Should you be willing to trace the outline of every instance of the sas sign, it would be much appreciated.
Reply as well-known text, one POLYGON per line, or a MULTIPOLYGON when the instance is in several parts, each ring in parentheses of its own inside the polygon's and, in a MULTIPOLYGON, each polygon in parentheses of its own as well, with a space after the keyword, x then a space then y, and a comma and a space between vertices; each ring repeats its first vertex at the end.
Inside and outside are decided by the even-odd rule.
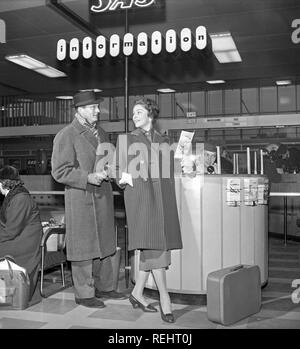
POLYGON ((105 0, 107 1, 98 0, 98 6, 94 5, 90 7, 92 12, 100 13, 108 11, 114 11, 118 9, 144 8, 148 7, 155 3, 158 0, 105 0))

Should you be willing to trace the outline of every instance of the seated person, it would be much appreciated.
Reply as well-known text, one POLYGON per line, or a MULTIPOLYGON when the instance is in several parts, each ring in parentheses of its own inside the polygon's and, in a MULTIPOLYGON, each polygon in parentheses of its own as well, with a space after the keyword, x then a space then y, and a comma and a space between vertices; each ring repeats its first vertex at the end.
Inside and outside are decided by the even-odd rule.
POLYGON ((216 160, 217 156, 216 152, 217 152, 216 148, 217 147, 210 143, 204 143, 204 173, 211 174, 216 174, 217 172, 217 165, 216 160))
POLYGON ((37 205, 26 188, 23 185, 17 169, 11 166, 4 166, 0 171, 0 191, 5 197, 0 212, 0 258, 9 255, 15 259, 16 263, 27 270, 30 280, 30 288, 29 301, 31 300, 37 285, 40 262, 40 247, 43 231, 40 219, 39 211, 37 205))
POLYGON ((228 152, 225 148, 223 148, 220 159, 221 161, 221 173, 229 174, 233 174, 233 165, 232 160, 228 152))
MULTIPOLYGON (((216 146, 210 143, 205 143, 204 146, 204 172, 207 173, 212 174, 216 174, 217 172, 217 150, 216 146)), ((221 166, 221 174, 233 174, 233 165, 231 161, 230 157, 226 149, 223 149, 223 150, 220 156, 221 166)))
POLYGON ((299 172, 300 168, 300 150, 294 147, 290 147, 290 148, 286 145, 285 144, 281 144, 276 152, 276 154, 278 158, 277 163, 279 163, 281 168, 283 168, 284 172, 291 173, 295 172, 299 172))
POLYGON ((277 155, 278 145, 276 149, 276 145, 271 144, 267 146, 266 146, 264 150, 263 163, 264 169, 264 173, 268 178, 270 183, 277 183, 281 181, 281 175, 278 173, 277 168, 277 163, 276 165, 277 159, 277 155))

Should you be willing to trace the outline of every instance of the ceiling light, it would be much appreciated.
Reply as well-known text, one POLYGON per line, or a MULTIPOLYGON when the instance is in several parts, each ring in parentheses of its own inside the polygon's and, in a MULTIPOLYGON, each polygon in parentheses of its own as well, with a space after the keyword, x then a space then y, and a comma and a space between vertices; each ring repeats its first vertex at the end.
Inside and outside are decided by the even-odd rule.
POLYGON ((279 86, 290 85, 292 83, 291 80, 279 80, 275 82, 277 83, 276 84, 279 86))
POLYGON ((25 98, 19 98, 18 97, 17 102, 33 102, 33 99, 25 98))
POLYGON ((83 89, 79 90, 80 92, 91 91, 97 92, 101 92, 104 90, 99 89, 95 88, 97 89, 83 89))
POLYGON ((66 74, 56 69, 49 66, 48 66, 44 68, 35 69, 34 71, 35 71, 41 74, 51 78, 65 77, 66 75, 66 74))
POLYGON ((234 50, 230 51, 226 51, 214 52, 215 55, 219 62, 220 63, 228 63, 237 62, 241 62, 241 58, 239 53, 237 50, 234 50))
POLYGON ((169 93, 176 92, 176 90, 168 88, 160 88, 162 89, 157 89, 158 92, 165 93, 169 93))
POLYGON ((222 33, 210 34, 210 35, 212 42, 212 49, 215 55, 219 62, 220 63, 224 63, 241 62, 242 60, 234 41, 230 33, 226 32, 227 33, 222 33))
POLYGON ((73 96, 56 96, 57 99, 68 100, 74 99, 73 98, 73 96))
POLYGON ((24 54, 19 54, 21 55, 16 55, 6 56, 5 59, 14 63, 22 66, 28 69, 30 69, 45 76, 53 78, 61 77, 65 77, 66 75, 65 73, 58 70, 49 66, 44 63, 37 60, 29 56, 24 54))
POLYGON ((211 81, 206 81, 207 83, 212 84, 221 84, 226 82, 223 80, 209 80, 211 81))
POLYGON ((47 65, 31 57, 24 54, 20 54, 22 55, 17 55, 7 56, 4 58, 14 63, 22 66, 29 69, 45 68, 46 66, 47 65))

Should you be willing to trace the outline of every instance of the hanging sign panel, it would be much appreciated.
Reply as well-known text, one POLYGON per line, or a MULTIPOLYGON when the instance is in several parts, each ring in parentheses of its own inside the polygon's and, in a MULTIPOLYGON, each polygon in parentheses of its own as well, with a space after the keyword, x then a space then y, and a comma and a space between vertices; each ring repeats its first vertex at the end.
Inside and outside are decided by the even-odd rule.
POLYGON ((118 10, 122 10, 138 8, 146 8, 155 5, 158 0, 97 0, 93 1, 94 5, 91 6, 90 9, 92 12, 99 13, 103 13, 109 11, 113 12, 114 11, 118 10))
POLYGON ((129 25, 138 25, 136 24, 144 25, 147 23, 151 24, 158 23, 164 23, 166 20, 166 0, 88 0, 88 21, 92 28, 97 28, 101 31, 105 28, 123 26, 125 25, 125 11, 127 15, 129 25))
POLYGON ((144 32, 138 33, 136 41, 131 33, 126 33, 122 38, 117 34, 111 35, 109 39, 99 34, 94 43, 90 37, 85 37, 81 44, 77 38, 72 38, 68 45, 66 40, 62 39, 58 40, 57 45, 57 59, 61 61, 67 58, 74 60, 79 59, 80 52, 84 58, 91 58, 94 52, 95 52, 97 58, 103 58, 108 54, 113 57, 118 57, 121 53, 127 56, 131 55, 135 52, 139 55, 143 56, 150 52, 155 55, 159 54, 164 48, 169 53, 175 52, 177 48, 185 52, 191 51, 193 46, 199 51, 204 50, 207 46, 207 29, 203 26, 198 26, 193 33, 190 28, 184 28, 180 31, 178 41, 175 31, 171 29, 166 31, 165 36, 159 31, 154 31, 150 36, 144 32))

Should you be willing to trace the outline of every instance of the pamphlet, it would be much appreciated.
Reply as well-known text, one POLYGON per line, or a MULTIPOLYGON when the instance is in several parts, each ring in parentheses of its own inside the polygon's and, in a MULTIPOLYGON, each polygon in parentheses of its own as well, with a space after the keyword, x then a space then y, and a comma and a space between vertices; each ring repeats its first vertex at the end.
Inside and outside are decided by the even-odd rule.
POLYGON ((244 204, 248 206, 253 206, 257 205, 258 201, 258 182, 256 178, 245 178, 244 181, 244 204))
POLYGON ((177 147, 175 153, 174 158, 177 159, 182 159, 184 155, 189 155, 191 152, 191 145, 194 134, 194 132, 182 131, 181 132, 181 133, 177 147))
POLYGON ((240 178, 226 178, 228 179, 224 179, 227 181, 226 186, 226 204, 229 206, 234 206, 232 207, 240 206, 241 204, 241 182, 240 178))

